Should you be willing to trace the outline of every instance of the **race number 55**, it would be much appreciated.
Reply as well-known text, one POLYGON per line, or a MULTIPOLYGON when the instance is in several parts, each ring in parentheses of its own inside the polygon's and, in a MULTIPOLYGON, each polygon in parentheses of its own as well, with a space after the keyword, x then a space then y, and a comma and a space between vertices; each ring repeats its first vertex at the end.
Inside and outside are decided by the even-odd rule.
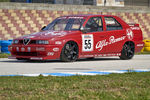
POLYGON ((85 40, 85 47, 83 48, 87 49, 91 49, 91 40, 85 40))
POLYGON ((93 35, 82 35, 82 51, 93 51, 93 35))

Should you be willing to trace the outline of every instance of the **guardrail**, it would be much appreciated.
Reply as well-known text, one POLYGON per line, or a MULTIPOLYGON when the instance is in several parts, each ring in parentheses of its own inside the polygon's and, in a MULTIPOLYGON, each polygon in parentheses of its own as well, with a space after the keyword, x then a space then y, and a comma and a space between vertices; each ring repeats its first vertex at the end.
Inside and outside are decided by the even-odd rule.
POLYGON ((8 46, 12 44, 12 40, 0 40, 0 53, 6 53, 10 54, 10 52, 8 50, 8 46))

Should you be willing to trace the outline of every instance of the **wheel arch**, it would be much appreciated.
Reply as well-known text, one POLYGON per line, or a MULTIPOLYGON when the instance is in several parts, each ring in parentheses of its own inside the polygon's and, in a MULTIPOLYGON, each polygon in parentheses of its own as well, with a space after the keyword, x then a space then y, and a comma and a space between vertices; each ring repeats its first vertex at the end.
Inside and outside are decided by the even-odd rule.
POLYGON ((132 41, 127 41, 123 44, 121 52, 121 56, 119 56, 120 58, 121 59, 125 60, 132 59, 134 55, 135 49, 135 43, 132 41), (128 47, 132 45, 133 45, 133 47, 128 47))
MULTIPOLYGON (((129 42, 133 44, 135 48, 135 44, 134 41, 127 41, 123 43, 123 45, 129 43, 129 42)), ((122 47, 123 49, 123 46, 122 47)))
POLYGON ((62 46, 61 50, 61 52, 66 43, 71 41, 76 43, 78 47, 79 52, 80 54, 80 46, 78 41, 73 39, 68 39, 67 41, 66 39, 62 46))

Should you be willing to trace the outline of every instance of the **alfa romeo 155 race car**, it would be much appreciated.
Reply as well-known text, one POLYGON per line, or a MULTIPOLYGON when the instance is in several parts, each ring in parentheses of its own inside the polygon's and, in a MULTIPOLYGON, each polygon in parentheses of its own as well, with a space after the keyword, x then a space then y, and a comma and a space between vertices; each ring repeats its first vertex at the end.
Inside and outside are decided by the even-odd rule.
POLYGON ((48 25, 43 27, 40 32, 34 33, 27 35, 14 39, 12 44, 13 45, 9 46, 9 51, 11 52, 11 56, 8 58, 14 58, 20 60, 24 59, 29 60, 42 60, 59 59, 63 61, 68 61, 66 62, 75 61, 81 58, 90 58, 106 56, 119 56, 120 58, 125 60, 133 58, 135 52, 139 52, 143 47, 144 43, 142 41, 143 39, 142 32, 138 24, 128 24, 118 17, 117 16, 107 15, 73 15, 69 16, 65 16, 57 18, 49 24, 48 25))

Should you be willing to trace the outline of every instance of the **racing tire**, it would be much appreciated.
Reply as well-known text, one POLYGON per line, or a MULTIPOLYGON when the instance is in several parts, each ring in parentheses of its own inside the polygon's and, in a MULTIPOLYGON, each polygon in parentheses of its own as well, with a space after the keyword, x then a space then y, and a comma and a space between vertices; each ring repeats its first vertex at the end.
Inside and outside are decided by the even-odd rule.
POLYGON ((131 42, 127 42, 129 43, 124 44, 121 54, 120 59, 125 60, 132 59, 134 55, 134 52, 135 48, 133 43, 131 42))
POLYGON ((70 41, 66 43, 63 48, 61 52, 60 59, 61 61, 68 62, 72 62, 77 60, 78 58, 78 52, 79 54, 78 46, 75 42, 71 41, 70 41))

